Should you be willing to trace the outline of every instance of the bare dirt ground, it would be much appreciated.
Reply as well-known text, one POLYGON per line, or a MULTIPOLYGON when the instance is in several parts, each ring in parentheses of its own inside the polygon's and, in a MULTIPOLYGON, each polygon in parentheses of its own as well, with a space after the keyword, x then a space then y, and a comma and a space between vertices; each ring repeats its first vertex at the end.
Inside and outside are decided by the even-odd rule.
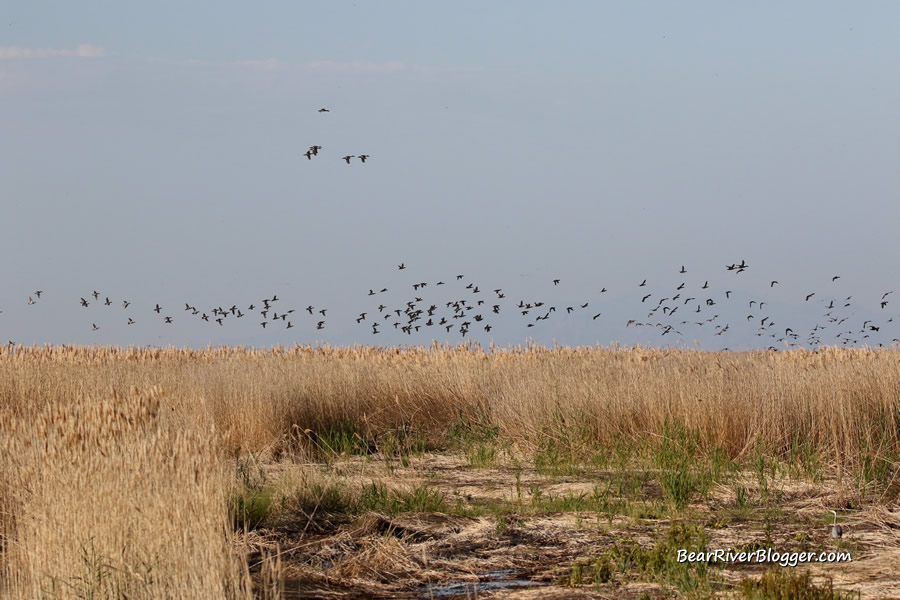
MULTIPOLYGON (((587 498, 611 475, 602 471, 566 476, 542 474, 527 466, 507 464, 488 468, 473 468, 464 457, 429 453, 406 463, 357 457, 343 458, 321 468, 351 484, 365 485, 375 480, 395 488, 426 486, 443 494, 448 510, 428 513, 413 512, 388 515, 375 512, 356 517, 288 510, 243 536, 254 569, 259 569, 262 556, 280 552, 285 598, 612 598, 621 599, 685 597, 683 590, 637 571, 615 570, 604 583, 577 575, 577 562, 589 565, 618 543, 631 540, 648 550, 660 542, 675 522, 703 526, 709 549, 756 549, 769 546, 780 552, 849 551, 853 562, 799 565, 810 570, 817 585, 832 581, 835 589, 850 591, 862 598, 900 598, 900 510, 875 504, 861 505, 836 492, 834 482, 815 484, 790 479, 774 483, 776 502, 736 509, 734 484, 717 486, 707 498, 673 514, 663 502, 658 484, 647 478, 638 498, 631 498, 623 515, 593 510, 577 510, 579 502, 570 503, 576 510, 555 510, 541 498, 587 498), (840 540, 832 539, 825 517, 832 508, 839 509, 844 535, 840 540)), ((759 576, 776 564, 716 563, 709 568, 712 591, 699 596, 736 596, 740 579, 759 576)), ((268 466, 273 482, 292 465, 268 466)), ((753 495, 756 490, 752 476, 739 481, 753 495)))

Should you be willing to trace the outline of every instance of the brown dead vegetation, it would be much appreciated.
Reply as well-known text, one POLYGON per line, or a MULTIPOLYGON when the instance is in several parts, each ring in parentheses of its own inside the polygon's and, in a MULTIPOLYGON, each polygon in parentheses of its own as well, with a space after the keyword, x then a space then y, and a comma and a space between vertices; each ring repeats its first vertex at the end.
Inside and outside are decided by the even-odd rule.
MULTIPOLYGON (((854 563, 810 568, 871 597, 885 597, 895 580, 886 561, 897 557, 900 426, 900 355, 887 349, 827 349, 770 353, 707 353, 670 349, 554 348, 483 349, 468 347, 238 349, 0 348, 0 564, 6 596, 43 598, 260 597, 419 597, 456 584, 481 582, 478 597, 654 596, 673 593, 673 585, 622 576, 592 587, 573 582, 581 560, 603 553, 617 535, 651 549, 670 524, 687 520, 704 526, 710 544, 745 545, 760 537, 781 547, 828 547, 827 510, 840 510, 854 563), (541 586, 501 585, 522 579, 541 586)), ((745 575, 744 569, 721 568, 724 582, 745 575)))

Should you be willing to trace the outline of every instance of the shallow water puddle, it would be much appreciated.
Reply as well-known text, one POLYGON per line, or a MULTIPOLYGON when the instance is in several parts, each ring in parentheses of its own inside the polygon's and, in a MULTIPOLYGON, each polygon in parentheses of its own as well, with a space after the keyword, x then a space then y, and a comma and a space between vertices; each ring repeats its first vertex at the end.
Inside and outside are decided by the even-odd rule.
POLYGON ((445 598, 476 593, 490 590, 547 585, 543 582, 538 582, 525 579, 514 579, 515 571, 511 570, 501 570, 477 574, 480 580, 476 583, 468 582, 453 583, 437 586, 427 585, 424 589, 427 597, 436 597, 445 598))

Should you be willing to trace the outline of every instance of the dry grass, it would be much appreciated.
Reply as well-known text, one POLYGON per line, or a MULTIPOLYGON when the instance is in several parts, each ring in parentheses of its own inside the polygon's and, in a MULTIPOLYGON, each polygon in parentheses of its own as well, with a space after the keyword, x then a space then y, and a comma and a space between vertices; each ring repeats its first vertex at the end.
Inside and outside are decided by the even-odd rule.
POLYGON ((111 394, 95 401, 90 394, 66 404, 47 403, 32 414, 5 418, 0 446, 7 458, 1 475, 3 495, 4 565, 16 597, 100 598, 225 596, 228 591, 237 592, 240 574, 227 538, 226 504, 230 476, 217 443, 208 428, 183 431, 173 425, 160 400, 161 393, 152 387, 147 393, 111 394))
POLYGON ((230 348, 204 350, 72 348, 21 348, 0 350, 0 407, 8 413, 31 414, 48 404, 65 406, 84 396, 105 397, 111 392, 160 386, 167 394, 166 406, 183 427, 212 421, 222 446, 230 451, 282 453, 307 442, 304 430, 320 433, 347 421, 371 436, 410 425, 435 440, 456 420, 478 420, 498 426, 502 436, 528 447, 555 437, 570 444, 573 437, 608 444, 625 437, 662 435, 667 424, 678 423, 698 435, 705 447, 720 447, 739 458, 761 441, 777 452, 787 453, 799 439, 826 455, 834 466, 852 470, 866 458, 892 456, 900 446, 900 352, 884 349, 852 349, 751 353, 708 353, 681 350, 529 347, 488 351, 472 346, 434 348, 296 348, 259 351, 230 348))
MULTIPOLYGON (((691 433, 704 453, 719 448, 735 459, 746 458, 763 446, 770 455, 787 460, 801 450, 822 458, 824 470, 848 486, 875 485, 886 506, 896 497, 900 433, 900 352, 884 349, 829 349, 767 353, 706 353, 688 350, 530 347, 485 350, 471 346, 421 348, 282 348, 262 351, 228 348, 202 350, 86 348, 80 347, 0 348, 0 450, 0 559, 10 593, 22 597, 236 597, 250 595, 247 563, 239 559, 230 525, 229 496, 234 488, 233 459, 250 452, 270 460, 333 447, 331 433, 338 429, 380 451, 414 433, 432 447, 446 446, 451 425, 462 422, 487 424, 514 449, 529 452, 553 442, 574 456, 593 448, 661 439, 674 423, 691 433)), ((387 560, 399 550, 389 543, 370 552, 387 560)), ((351 561, 339 567, 350 573, 366 562, 351 561)))

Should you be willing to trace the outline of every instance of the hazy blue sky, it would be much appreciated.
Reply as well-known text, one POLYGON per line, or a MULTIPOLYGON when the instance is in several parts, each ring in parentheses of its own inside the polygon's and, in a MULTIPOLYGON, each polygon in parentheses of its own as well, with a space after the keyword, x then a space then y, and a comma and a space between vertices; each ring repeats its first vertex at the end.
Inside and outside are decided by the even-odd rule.
POLYGON ((18 342, 134 344, 419 343, 463 339, 434 325, 405 336, 386 319, 374 337, 370 322, 382 302, 389 309, 438 305, 434 321, 451 314, 447 300, 486 301, 468 314, 469 338, 515 344, 528 339, 566 344, 700 343, 709 348, 777 345, 788 326, 805 342, 814 326, 824 344, 846 329, 858 343, 887 343, 900 335, 899 296, 881 296, 900 284, 900 36, 900 4, 889 2, 364 2, 43 2, 0 0, 0 274, 0 337, 18 342), (294 307, 290 331, 281 319, 262 329, 258 313, 216 324, 210 308, 248 307, 276 294, 275 313, 294 307), (303 307, 328 308, 322 331, 303 307), (663 297, 676 315, 647 314, 663 297), (547 303, 523 316, 515 307, 518 301, 547 303), (183 308, 186 301, 212 317, 208 323, 183 308), (340 156, 371 154, 370 160, 346 165, 340 156), (743 259, 751 266, 741 274, 724 268, 743 259), (765 316, 777 326, 755 336, 765 316), (313 144, 323 148, 311 161, 303 153, 313 144), (550 306, 557 307, 547 320, 533 321, 550 306), (750 300, 768 302, 762 312, 750 300))

